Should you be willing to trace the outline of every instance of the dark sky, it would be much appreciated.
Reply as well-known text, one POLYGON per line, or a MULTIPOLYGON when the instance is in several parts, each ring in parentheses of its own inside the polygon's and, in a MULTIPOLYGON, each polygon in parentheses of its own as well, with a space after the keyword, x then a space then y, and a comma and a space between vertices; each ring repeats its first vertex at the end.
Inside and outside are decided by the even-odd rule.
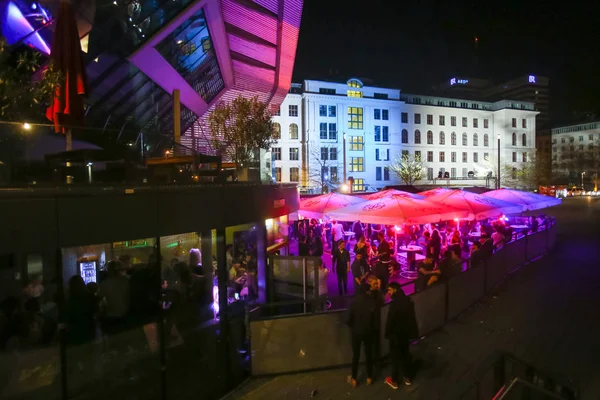
POLYGON ((506 0, 498 2, 473 1, 391 0, 305 0, 293 81, 298 82, 306 78, 324 78, 332 71, 342 77, 354 76, 373 79, 377 85, 399 88, 407 92, 420 92, 455 75, 486 78, 499 81, 527 74, 544 75, 551 79, 551 118, 555 121, 569 120, 571 111, 600 112, 600 1, 575 1, 559 3, 539 0, 506 0), (556 4, 564 4, 559 8, 551 8, 556 4))

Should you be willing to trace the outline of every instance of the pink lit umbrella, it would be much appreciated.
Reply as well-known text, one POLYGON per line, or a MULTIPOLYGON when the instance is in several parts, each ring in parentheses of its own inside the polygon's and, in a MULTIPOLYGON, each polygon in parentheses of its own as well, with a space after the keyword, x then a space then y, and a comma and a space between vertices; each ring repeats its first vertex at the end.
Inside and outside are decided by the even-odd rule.
POLYGON ((321 218, 328 214, 332 211, 359 203, 365 202, 366 200, 360 197, 334 193, 327 194, 301 200, 298 213, 304 217, 313 218, 321 218))
POLYGON ((421 196, 425 197, 426 198, 435 195, 443 193, 447 193, 452 191, 453 189, 440 188, 437 188, 433 189, 417 193, 421 196))
POLYGON ((397 225, 404 223, 417 224, 432 223, 459 218, 467 218, 468 212, 437 204, 425 200, 394 196, 390 197, 373 200, 347 207, 330 213, 331 217, 341 220, 350 221, 359 220, 362 222, 374 224, 397 225))
POLYGON ((554 206, 561 204, 561 200, 556 198, 538 194, 525 192, 517 190, 503 188, 503 189, 494 190, 481 194, 484 196, 521 205, 527 210, 536 210, 554 206))
POLYGON ((407 198, 418 199, 422 199, 425 197, 418 194, 415 194, 408 192, 392 189, 386 189, 386 190, 359 196, 367 200, 375 200, 390 197, 397 196, 407 198))
POLYGON ((427 197, 427 200, 438 204, 468 211, 468 219, 477 219, 477 220, 496 217, 506 214, 513 214, 523 212, 523 206, 521 205, 492 198, 461 190, 449 190, 451 191, 441 193, 427 197))

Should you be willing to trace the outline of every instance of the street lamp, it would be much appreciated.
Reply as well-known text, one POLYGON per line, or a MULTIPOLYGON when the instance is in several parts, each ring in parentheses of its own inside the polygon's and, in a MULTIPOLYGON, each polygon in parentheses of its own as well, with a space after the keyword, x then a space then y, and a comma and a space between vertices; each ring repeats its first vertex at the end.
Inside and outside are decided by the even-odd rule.
POLYGON ((28 130, 32 129, 31 128, 31 125, 30 124, 26 122, 26 123, 23 124, 23 129, 28 130))
POLYGON ((498 134, 497 139, 497 189, 499 189, 501 188, 501 184, 500 173, 501 175, 500 166, 500 134, 498 134))
POLYGON ((585 171, 581 173, 581 186, 583 190, 584 183, 584 179, 585 171))

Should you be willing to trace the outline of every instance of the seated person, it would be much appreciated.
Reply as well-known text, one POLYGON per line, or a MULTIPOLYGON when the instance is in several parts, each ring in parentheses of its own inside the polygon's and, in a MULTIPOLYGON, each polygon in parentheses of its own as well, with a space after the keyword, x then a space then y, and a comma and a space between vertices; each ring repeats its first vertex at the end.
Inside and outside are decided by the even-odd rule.
POLYGON ((231 267, 229 271, 229 280, 228 285, 234 288, 237 293, 241 291, 244 285, 246 280, 244 274, 244 270, 243 270, 241 261, 238 259, 234 259, 231 267))
POLYGON ((479 242, 474 242, 471 250, 469 263, 469 267, 471 268, 479 266, 482 264, 485 258, 484 252, 482 249, 482 244, 479 242))
POLYGON ((484 253, 485 259, 490 258, 493 253, 493 244, 492 240, 488 234, 486 233, 482 233, 481 235, 480 242, 482 245, 482 249, 484 253))
POLYGON ((433 273, 435 264, 433 258, 426 258, 418 265, 417 269, 418 273, 417 278, 415 282, 415 292, 421 291, 427 288, 429 279, 433 273))

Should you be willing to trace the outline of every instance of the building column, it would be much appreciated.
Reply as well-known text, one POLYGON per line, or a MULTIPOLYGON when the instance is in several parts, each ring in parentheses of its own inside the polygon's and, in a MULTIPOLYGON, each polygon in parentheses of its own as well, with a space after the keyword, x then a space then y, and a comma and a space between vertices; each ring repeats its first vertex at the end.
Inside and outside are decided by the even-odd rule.
POLYGON ((259 303, 266 303, 267 283, 268 279, 267 274, 267 234, 265 222, 266 221, 262 220, 257 222, 256 228, 257 252, 257 274, 258 296, 259 303))
POLYGON ((222 366, 221 370, 225 379, 226 387, 230 387, 231 363, 230 347, 229 344, 231 337, 229 319, 229 312, 227 290, 228 274, 226 262, 226 232, 224 228, 217 229, 217 243, 216 250, 218 287, 219 299, 219 334, 217 354, 222 366))

